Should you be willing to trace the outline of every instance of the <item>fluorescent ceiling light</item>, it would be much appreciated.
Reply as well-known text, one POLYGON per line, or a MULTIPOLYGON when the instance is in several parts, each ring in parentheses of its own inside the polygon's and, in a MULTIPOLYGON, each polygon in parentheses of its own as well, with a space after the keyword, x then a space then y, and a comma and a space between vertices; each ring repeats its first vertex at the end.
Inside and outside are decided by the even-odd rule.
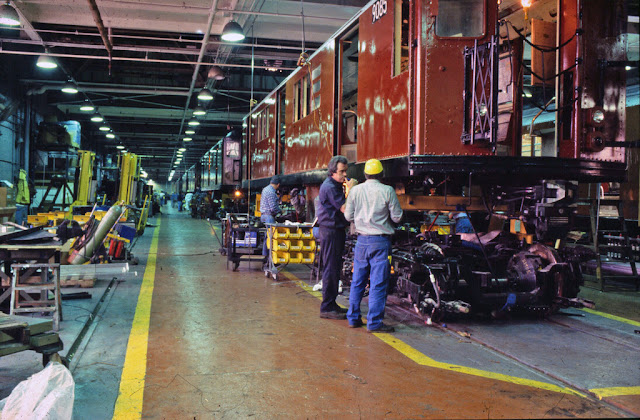
POLYGON ((74 84, 70 82, 68 82, 62 87, 61 91, 65 93, 71 94, 75 94, 78 93, 78 90, 74 84))
POLYGON ((85 101, 85 103, 80 107, 80 111, 86 112, 90 112, 95 110, 95 109, 93 105, 87 101, 85 101))
POLYGON ((206 115, 206 111, 203 107, 199 106, 195 108, 193 112, 193 115, 197 116, 206 115))
POLYGON ((204 101, 209 101, 213 99, 213 95, 209 89, 205 88, 204 88, 199 92, 198 97, 198 99, 204 101))
POLYGON ((15 10, 8 2, 0 7, 0 24, 5 25, 12 26, 16 26, 20 25, 20 21, 19 16, 16 10, 15 10))
POLYGON ((198 120, 192 119, 188 122, 189 127, 190 126, 196 126, 200 125, 200 122, 198 120))
POLYGON ((103 125, 99 127, 99 130, 102 131, 110 131, 110 127, 107 125, 103 125))
POLYGON ((96 122, 102 122, 104 120, 102 116, 96 112, 91 118, 91 121, 96 122))
POLYGON ((186 151, 186 148, 183 147, 177 150, 181 151, 179 152, 183 152, 186 151))
POLYGON ((184 142, 188 142, 192 141, 192 138, 190 137, 184 137, 183 140, 184 142))
POLYGON ((223 71, 219 66, 215 65, 210 68, 210 69, 208 73, 208 78, 211 79, 220 81, 225 79, 225 76, 223 71))
POLYGON ((191 135, 195 134, 195 130, 189 129, 188 128, 185 132, 185 134, 191 135))
POLYGON ((122 145, 118 145, 117 147, 116 145, 116 148, 122 150, 126 148, 122 145))
POLYGON ((245 37, 242 27, 238 23, 234 21, 229 21, 223 29, 221 37, 222 40, 230 42, 235 42, 243 40, 245 37))
POLYGON ((38 59, 36 65, 41 68, 48 69, 53 69, 57 67, 57 63, 53 60, 53 58, 47 55, 40 55, 38 59))
POLYGON ((111 133, 107 133, 109 134, 106 134, 106 137, 110 139, 114 139, 115 138, 115 134, 111 133))

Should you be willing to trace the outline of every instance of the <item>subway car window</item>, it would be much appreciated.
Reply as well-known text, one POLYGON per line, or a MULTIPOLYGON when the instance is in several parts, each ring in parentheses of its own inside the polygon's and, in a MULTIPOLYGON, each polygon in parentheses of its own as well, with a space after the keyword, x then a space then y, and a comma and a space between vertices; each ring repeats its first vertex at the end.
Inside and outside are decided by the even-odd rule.
POLYGON ((485 0, 439 0, 438 5, 438 14, 436 18, 436 35, 442 37, 480 37, 484 35, 485 0))
POLYGON ((394 23, 394 76, 396 76, 408 69, 409 65, 409 0, 395 0, 394 23))

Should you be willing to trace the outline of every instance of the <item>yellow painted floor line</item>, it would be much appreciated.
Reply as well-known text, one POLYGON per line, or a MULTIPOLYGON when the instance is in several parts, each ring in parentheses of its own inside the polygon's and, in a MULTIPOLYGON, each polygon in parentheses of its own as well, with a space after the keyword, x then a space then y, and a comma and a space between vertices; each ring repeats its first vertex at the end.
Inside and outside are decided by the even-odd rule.
POLYGON ((600 316, 610 319, 629 324, 631 325, 640 327, 640 322, 628 319, 614 315, 594 310, 587 308, 581 308, 582 311, 600 316))
POLYGON ((153 235, 136 309, 128 342, 126 354, 120 383, 119 394, 115 405, 113 419, 141 419, 147 360, 148 339, 150 316, 150 311, 154 286, 158 243, 158 237, 161 221, 160 217, 153 235))
POLYGON ((640 395, 640 386, 634 386, 630 387, 618 387, 602 388, 598 388, 590 389, 589 391, 596 395, 600 399, 611 397, 615 396, 640 395))
MULTIPOLYGON (((585 398, 585 395, 569 388, 564 387, 544 382, 516 377, 508 375, 452 364, 435 361, 392 335, 387 333, 374 333, 374 335, 413 361, 420 365, 476 376, 517 384, 560 393, 577 395, 585 398)), ((321 299, 322 293, 313 291, 311 286, 306 283, 290 272, 284 271, 280 273, 299 284, 300 287, 314 296, 321 299)))

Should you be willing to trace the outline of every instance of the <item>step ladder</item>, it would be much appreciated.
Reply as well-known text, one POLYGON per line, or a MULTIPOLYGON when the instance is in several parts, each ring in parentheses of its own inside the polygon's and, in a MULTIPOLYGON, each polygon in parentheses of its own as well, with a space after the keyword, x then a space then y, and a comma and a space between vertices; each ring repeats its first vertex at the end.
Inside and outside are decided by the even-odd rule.
MULTIPOLYGON (((590 213, 592 238, 597 261, 596 276, 601 291, 605 291, 605 280, 634 280, 636 291, 640 290, 640 278, 636 264, 636 250, 637 246, 630 240, 624 216, 623 201, 619 199, 603 198, 598 195, 598 198, 591 200, 590 213), (605 251, 609 257, 617 262, 628 263, 631 269, 631 275, 603 275, 602 268, 602 251, 605 251), (619 223, 619 230, 602 229, 600 225, 602 206, 614 206, 617 210, 617 219, 619 223), (608 232, 608 235, 604 235, 603 232, 608 232)), ((598 183, 598 191, 601 189, 598 183)))
POLYGON ((59 323, 62 319, 62 313, 60 289, 60 277, 59 264, 55 263, 25 263, 17 264, 11 264, 12 273, 11 286, 11 292, 10 315, 25 313, 32 313, 47 312, 51 314, 53 319, 53 327, 54 331, 59 331, 59 323), (34 299, 31 294, 39 294, 39 298, 34 299), (51 291, 52 297, 48 296, 51 291))

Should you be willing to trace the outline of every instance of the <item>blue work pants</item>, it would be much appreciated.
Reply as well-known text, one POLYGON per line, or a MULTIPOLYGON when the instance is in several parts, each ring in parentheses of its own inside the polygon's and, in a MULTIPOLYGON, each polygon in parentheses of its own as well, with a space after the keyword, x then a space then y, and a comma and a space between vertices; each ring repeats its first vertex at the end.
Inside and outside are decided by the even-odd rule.
POLYGON ((328 228, 320 226, 319 230, 320 236, 320 249, 322 273, 323 297, 320 309, 321 312, 329 312, 336 311, 339 307, 336 302, 339 289, 340 273, 342 269, 344 248, 346 237, 346 233, 344 228, 328 228))
MULTIPOLYGON (((271 224, 275 223, 275 219, 274 215, 262 214, 260 218, 262 222, 266 225, 267 224, 271 224)), ((269 239, 268 232, 267 233, 263 243, 263 247, 262 254, 265 258, 269 256, 269 249, 267 248, 267 244, 269 239)), ((267 228, 268 230, 268 225, 267 228)))
POLYGON ((368 279, 370 279, 369 300, 369 309, 367 317, 367 328, 372 331, 381 327, 384 316, 390 270, 389 256, 391 249, 391 242, 390 237, 382 235, 372 236, 359 235, 354 250, 354 258, 353 277, 350 290, 349 307, 347 318, 350 324, 358 324, 361 320, 360 304, 366 288, 368 279))

